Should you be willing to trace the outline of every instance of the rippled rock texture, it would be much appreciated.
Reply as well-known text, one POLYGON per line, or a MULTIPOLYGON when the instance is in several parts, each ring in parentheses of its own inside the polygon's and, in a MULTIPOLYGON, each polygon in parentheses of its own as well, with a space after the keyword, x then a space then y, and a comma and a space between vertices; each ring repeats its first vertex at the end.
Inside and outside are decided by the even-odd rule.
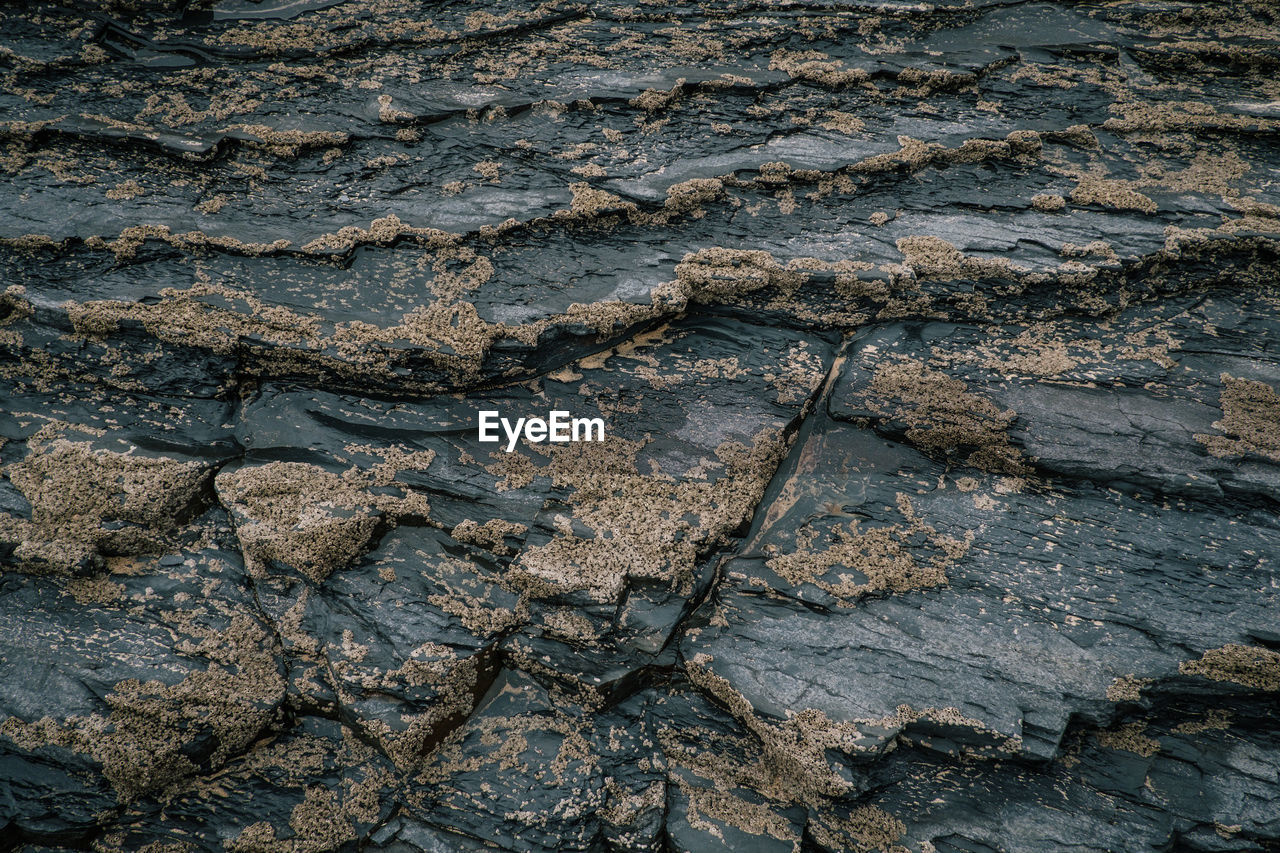
POLYGON ((805 2, 409 4, 379 0, 110 0, 88 8, 12 3, 0 10, 0 352, 0 849, 30 851, 839 851, 1280 851, 1280 8, 1271 2, 805 2), (476 441, 480 409, 520 418, 559 409, 607 422, 606 442, 500 447, 476 441))

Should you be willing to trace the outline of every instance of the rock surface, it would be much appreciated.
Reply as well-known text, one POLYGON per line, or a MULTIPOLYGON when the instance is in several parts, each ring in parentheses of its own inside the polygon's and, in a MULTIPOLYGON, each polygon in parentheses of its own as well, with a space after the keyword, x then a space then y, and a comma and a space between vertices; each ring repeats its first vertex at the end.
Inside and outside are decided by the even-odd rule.
POLYGON ((25 851, 832 851, 1280 851, 1280 81, 1280 8, 1252 2, 677 3, 390 4, 372 0, 107 0, 79 9, 33 2, 1 9, 0 459, 0 849, 25 851), (559 409, 607 423, 605 442, 519 445, 511 453, 476 439, 479 410, 526 418, 559 409))

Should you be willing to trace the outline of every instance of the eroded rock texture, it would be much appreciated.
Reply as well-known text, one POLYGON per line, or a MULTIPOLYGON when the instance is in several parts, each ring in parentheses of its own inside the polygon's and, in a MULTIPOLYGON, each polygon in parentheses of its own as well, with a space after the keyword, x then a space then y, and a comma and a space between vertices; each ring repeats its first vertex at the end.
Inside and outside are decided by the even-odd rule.
POLYGON ((0 268, 0 849, 127 851, 892 851, 1280 851, 1280 144, 1280 8, 1270 2, 1038 2, 409 4, 367 0, 111 0, 89 8, 13 3, 0 10, 0 268), (479 409, 516 417, 562 409, 607 421, 607 442, 499 449, 476 438, 479 409))

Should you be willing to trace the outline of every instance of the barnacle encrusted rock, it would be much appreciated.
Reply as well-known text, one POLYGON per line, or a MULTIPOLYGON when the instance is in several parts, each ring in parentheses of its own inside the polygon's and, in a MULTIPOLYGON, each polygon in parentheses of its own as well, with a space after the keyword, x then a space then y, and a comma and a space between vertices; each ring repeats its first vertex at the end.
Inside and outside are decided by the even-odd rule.
MULTIPOLYGON (((274 462, 220 473, 215 481, 219 496, 237 521, 236 532, 250 569, 259 573, 268 572, 273 562, 291 566, 318 583, 362 554, 381 525, 394 522, 403 515, 424 518, 430 510, 425 498, 413 493, 403 498, 369 492, 365 485, 384 485, 390 481, 375 465, 366 481, 358 475, 345 477, 311 464, 288 462, 274 462)), ((426 468, 434 454, 430 454, 421 464, 426 468)))
POLYGON ((962 381, 929 369, 921 361, 906 359, 884 364, 876 370, 867 398, 869 407, 887 419, 905 424, 905 438, 922 449, 945 453, 964 451, 966 463, 983 469, 1009 474, 1024 473, 1026 469, 1021 460, 1021 452, 1008 441, 1007 430, 1017 414, 1011 410, 1002 410, 991 402, 969 392, 962 381))
POLYGON ((1216 456, 1227 456, 1251 453, 1262 455, 1274 461, 1280 461, 1280 393, 1266 383, 1232 376, 1224 373, 1221 377, 1223 388, 1220 398, 1223 418, 1212 425, 1224 435, 1198 434, 1194 437, 1216 456))
POLYGON ((446 3, 103 0, 89 5, 34 0, 0 6, 0 711, 0 850, 117 853, 420 851, 1067 851, 1161 850, 1272 853, 1280 842, 1280 731, 1277 726, 1280 505, 1280 154, 1280 23, 1274 3, 1222 0, 870 3, 446 3), (563 412, 604 424, 603 441, 480 441, 479 411, 529 423, 563 412))
POLYGON ((0 516, 0 537, 12 544, 14 560, 31 571, 69 572, 88 559, 153 552, 161 547, 167 535, 202 508, 213 467, 200 462, 116 452, 94 447, 90 441, 71 441, 54 424, 29 441, 27 457, 6 467, 5 476, 31 505, 30 519, 0 516))
POLYGON ((276 718, 276 710, 284 696, 284 683, 267 629, 249 615, 235 616, 224 631, 202 631, 178 645, 181 652, 208 658, 208 669, 192 671, 177 683, 128 679, 117 682, 104 698, 105 712, 58 720, 46 717, 28 723, 13 715, 0 724, 0 733, 29 751, 53 745, 91 756, 125 803, 172 788, 197 772, 221 768, 258 738, 276 718))
POLYGON ((573 488, 569 501, 573 513, 571 521, 583 526, 587 535, 558 534, 546 543, 525 548, 518 559, 515 578, 537 597, 583 590, 602 600, 617 600, 628 578, 668 583, 674 589, 691 590, 696 559, 742 523, 759 499, 787 445, 776 432, 767 431, 756 436, 751 447, 729 441, 715 448, 715 457, 724 468, 724 476, 711 482, 675 482, 660 474, 641 474, 636 467, 636 455, 642 444, 619 439, 586 448, 569 445, 555 451, 547 472, 555 486, 573 488))
POLYGON ((1280 653, 1264 647, 1229 644, 1206 651, 1199 660, 1187 661, 1179 665, 1179 671, 1184 674, 1219 681, 1231 682, 1263 691, 1274 692, 1280 689, 1280 653))

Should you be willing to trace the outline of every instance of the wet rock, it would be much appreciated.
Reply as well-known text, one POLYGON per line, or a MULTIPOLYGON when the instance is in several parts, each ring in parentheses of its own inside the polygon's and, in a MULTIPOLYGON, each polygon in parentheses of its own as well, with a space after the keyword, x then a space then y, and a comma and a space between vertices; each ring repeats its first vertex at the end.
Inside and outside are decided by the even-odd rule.
POLYGON ((65 841, 91 837, 118 818, 120 809, 220 769, 278 722, 285 686, 273 633, 256 612, 237 555, 210 549, 186 554, 178 566, 163 567, 153 558, 117 561, 109 574, 74 579, 40 578, 8 573, 4 577, 6 621, 14 629, 5 642, 5 722, 6 800, 13 804, 5 830, 13 837, 65 841))
POLYGON ((354 849, 357 841, 390 816, 398 787, 389 762, 336 722, 308 716, 287 734, 264 739, 248 754, 220 771, 215 783, 196 782, 170 792, 162 808, 137 808, 125 814, 121 830, 104 836, 103 845, 114 849, 144 849, 149 845, 172 844, 174 838, 200 837, 202 845, 241 851, 282 850, 354 849))
POLYGON ((109 0, 88 9, 33 3, 0 10, 0 165, 6 213, 0 232, 0 850, 195 851, 1123 850, 1274 851, 1280 843, 1276 546, 1280 485, 1276 15, 1265 3, 886 3, 864 7, 579 3, 399 6, 368 1, 109 0), (603 441, 479 441, 481 410, 511 418, 600 418, 603 441))

